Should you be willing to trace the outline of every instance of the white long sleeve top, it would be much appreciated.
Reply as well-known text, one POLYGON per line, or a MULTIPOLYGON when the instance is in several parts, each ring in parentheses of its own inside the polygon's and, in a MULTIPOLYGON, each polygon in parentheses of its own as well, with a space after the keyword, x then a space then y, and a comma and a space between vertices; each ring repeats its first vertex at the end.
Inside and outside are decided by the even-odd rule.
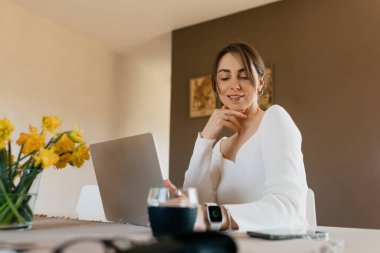
POLYGON ((265 112, 258 129, 240 148, 237 152, 235 162, 224 158, 220 150, 221 139, 213 146, 215 140, 201 138, 198 134, 190 164, 185 176, 184 187, 197 187, 200 203, 214 202, 225 206, 231 216, 239 226, 240 231, 280 228, 290 228, 307 226, 306 213, 306 195, 308 190, 301 148, 302 137, 298 129, 288 113, 281 106, 273 105, 265 112))

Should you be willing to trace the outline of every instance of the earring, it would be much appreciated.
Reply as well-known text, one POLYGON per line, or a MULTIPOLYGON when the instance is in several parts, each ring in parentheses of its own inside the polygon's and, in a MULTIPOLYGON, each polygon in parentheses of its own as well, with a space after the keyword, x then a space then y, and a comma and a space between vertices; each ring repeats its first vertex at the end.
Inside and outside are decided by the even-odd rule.
POLYGON ((258 90, 257 93, 257 94, 259 97, 263 95, 264 93, 263 88, 262 90, 258 90))

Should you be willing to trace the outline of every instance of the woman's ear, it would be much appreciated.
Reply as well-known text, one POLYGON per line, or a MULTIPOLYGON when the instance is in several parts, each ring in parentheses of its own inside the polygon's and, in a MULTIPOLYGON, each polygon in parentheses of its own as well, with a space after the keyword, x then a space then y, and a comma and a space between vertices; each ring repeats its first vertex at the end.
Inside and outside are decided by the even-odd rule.
POLYGON ((262 90, 264 86, 265 80, 265 74, 263 75, 259 78, 259 84, 257 88, 258 90, 262 90))

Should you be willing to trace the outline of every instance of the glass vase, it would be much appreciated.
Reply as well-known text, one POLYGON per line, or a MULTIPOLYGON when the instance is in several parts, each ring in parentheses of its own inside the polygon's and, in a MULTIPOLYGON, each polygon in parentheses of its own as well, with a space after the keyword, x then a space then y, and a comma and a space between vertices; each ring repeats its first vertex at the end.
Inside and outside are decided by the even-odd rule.
POLYGON ((0 191, 0 230, 9 229, 30 229, 32 225, 33 221, 33 214, 35 205, 37 198, 41 174, 35 175, 35 177, 27 193, 22 192, 20 193, 15 193, 3 191, 0 191))
POLYGON ((31 228, 33 221, 33 212, 35 204, 37 197, 37 193, 24 193, 14 194, 0 193, 0 229, 27 229, 31 228))

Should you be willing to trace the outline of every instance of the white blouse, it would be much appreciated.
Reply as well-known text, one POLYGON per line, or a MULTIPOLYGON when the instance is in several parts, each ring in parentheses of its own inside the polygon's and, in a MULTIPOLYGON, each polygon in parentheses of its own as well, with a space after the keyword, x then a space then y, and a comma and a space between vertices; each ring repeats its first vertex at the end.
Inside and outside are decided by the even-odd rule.
POLYGON ((281 106, 273 105, 265 112, 258 129, 239 149, 234 162, 223 157, 220 151, 221 140, 213 147, 215 140, 204 139, 198 135, 189 167, 185 175, 184 187, 196 187, 198 191, 200 202, 214 202, 225 206, 242 231, 278 228, 290 228, 307 226, 306 213, 306 194, 308 189, 301 147, 302 138, 298 129, 288 113, 281 106))

